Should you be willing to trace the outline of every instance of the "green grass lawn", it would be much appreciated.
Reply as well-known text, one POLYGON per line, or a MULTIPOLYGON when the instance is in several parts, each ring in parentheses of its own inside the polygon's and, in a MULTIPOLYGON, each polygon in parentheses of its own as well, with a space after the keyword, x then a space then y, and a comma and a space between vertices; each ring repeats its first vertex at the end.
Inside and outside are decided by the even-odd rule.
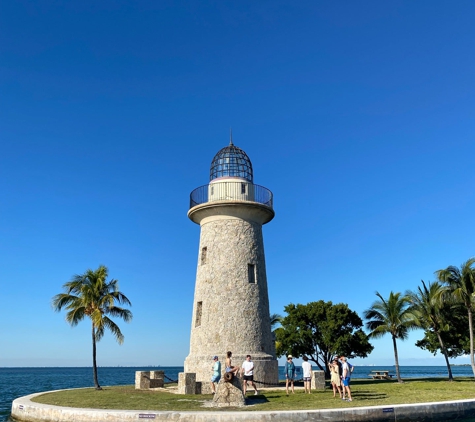
MULTIPOLYGON (((394 381, 352 380, 353 402, 349 403, 333 397, 333 390, 315 391, 310 394, 304 394, 302 388, 296 384, 296 392, 287 396, 284 389, 277 389, 261 390, 259 396, 254 396, 252 391, 248 392, 247 401, 248 406, 236 410, 248 411, 324 409, 425 402, 443 401, 475 398, 475 381, 471 378, 459 378, 452 382, 437 378, 409 380, 401 384, 394 381)), ((170 392, 176 384, 159 391, 145 391, 135 390, 133 386, 122 386, 106 387, 98 392, 92 388, 70 390, 43 394, 33 399, 34 402, 61 406, 103 409, 195 411, 204 410, 211 410, 224 411, 230 408, 213 408, 205 407, 204 403, 212 400, 212 395, 180 395, 170 392)))

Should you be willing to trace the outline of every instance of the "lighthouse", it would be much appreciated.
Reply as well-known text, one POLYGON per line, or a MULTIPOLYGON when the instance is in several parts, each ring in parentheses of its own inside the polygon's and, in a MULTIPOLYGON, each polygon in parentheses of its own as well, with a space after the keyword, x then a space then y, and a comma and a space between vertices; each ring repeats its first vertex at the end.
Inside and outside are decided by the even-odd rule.
POLYGON ((195 373, 197 382, 201 383, 201 393, 209 393, 210 369, 213 356, 217 355, 223 364, 228 350, 233 352, 233 366, 241 366, 247 355, 251 355, 254 366, 254 380, 271 384, 278 384, 278 365, 270 322, 269 303, 262 226, 274 218, 273 193, 267 188, 254 184, 252 163, 245 152, 233 144, 231 135, 230 144, 217 152, 211 163, 209 184, 197 188, 191 192, 188 216, 193 222, 200 225, 200 234, 190 340, 190 352, 184 363, 185 373, 195 373))

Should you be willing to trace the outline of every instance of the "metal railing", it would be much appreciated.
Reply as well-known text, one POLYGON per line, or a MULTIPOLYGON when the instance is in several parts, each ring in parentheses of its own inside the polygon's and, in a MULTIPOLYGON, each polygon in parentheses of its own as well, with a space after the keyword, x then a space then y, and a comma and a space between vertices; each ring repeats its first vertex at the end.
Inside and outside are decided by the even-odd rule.
POLYGON ((223 181, 221 182, 216 182, 201 186, 193 190, 190 195, 190 208, 193 208, 194 206, 210 202, 228 200, 233 200, 255 202, 262 204, 273 209, 273 195, 271 191, 265 187, 253 184, 249 182, 233 181, 223 181))

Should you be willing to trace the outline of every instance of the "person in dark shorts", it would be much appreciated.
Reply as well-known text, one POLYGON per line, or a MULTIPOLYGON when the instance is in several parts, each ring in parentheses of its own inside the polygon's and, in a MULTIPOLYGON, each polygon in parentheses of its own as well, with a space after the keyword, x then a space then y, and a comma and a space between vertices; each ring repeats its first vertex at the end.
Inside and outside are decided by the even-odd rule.
POLYGON ((252 361, 251 360, 251 356, 247 354, 246 359, 243 363, 241 370, 241 375, 243 378, 243 392, 244 396, 246 393, 248 382, 250 380, 251 384, 255 391, 254 395, 258 395, 258 391, 255 382, 254 384, 253 375, 254 365, 252 361))
POLYGON ((304 389, 304 393, 311 393, 311 385, 312 369, 312 365, 308 361, 308 357, 304 355, 302 358, 303 359, 302 368, 303 373, 304 389))

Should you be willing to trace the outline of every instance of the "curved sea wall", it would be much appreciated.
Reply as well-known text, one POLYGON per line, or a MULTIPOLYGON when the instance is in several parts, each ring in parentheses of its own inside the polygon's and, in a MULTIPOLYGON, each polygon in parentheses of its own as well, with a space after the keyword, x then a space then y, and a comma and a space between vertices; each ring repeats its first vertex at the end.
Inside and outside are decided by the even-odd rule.
POLYGON ((316 422, 347 422, 412 421, 441 421, 460 420, 471 417, 475 417, 475 399, 430 403, 404 404, 389 406, 360 407, 354 408, 289 411, 206 411, 198 412, 119 410, 108 410, 64 407, 48 405, 32 402, 31 398, 43 394, 44 392, 21 397, 12 402, 12 416, 16 421, 28 422, 122 422, 152 420, 156 421, 197 422, 231 422, 235 421, 244 422, 286 422, 290 421, 301 422, 311 421, 316 422))

